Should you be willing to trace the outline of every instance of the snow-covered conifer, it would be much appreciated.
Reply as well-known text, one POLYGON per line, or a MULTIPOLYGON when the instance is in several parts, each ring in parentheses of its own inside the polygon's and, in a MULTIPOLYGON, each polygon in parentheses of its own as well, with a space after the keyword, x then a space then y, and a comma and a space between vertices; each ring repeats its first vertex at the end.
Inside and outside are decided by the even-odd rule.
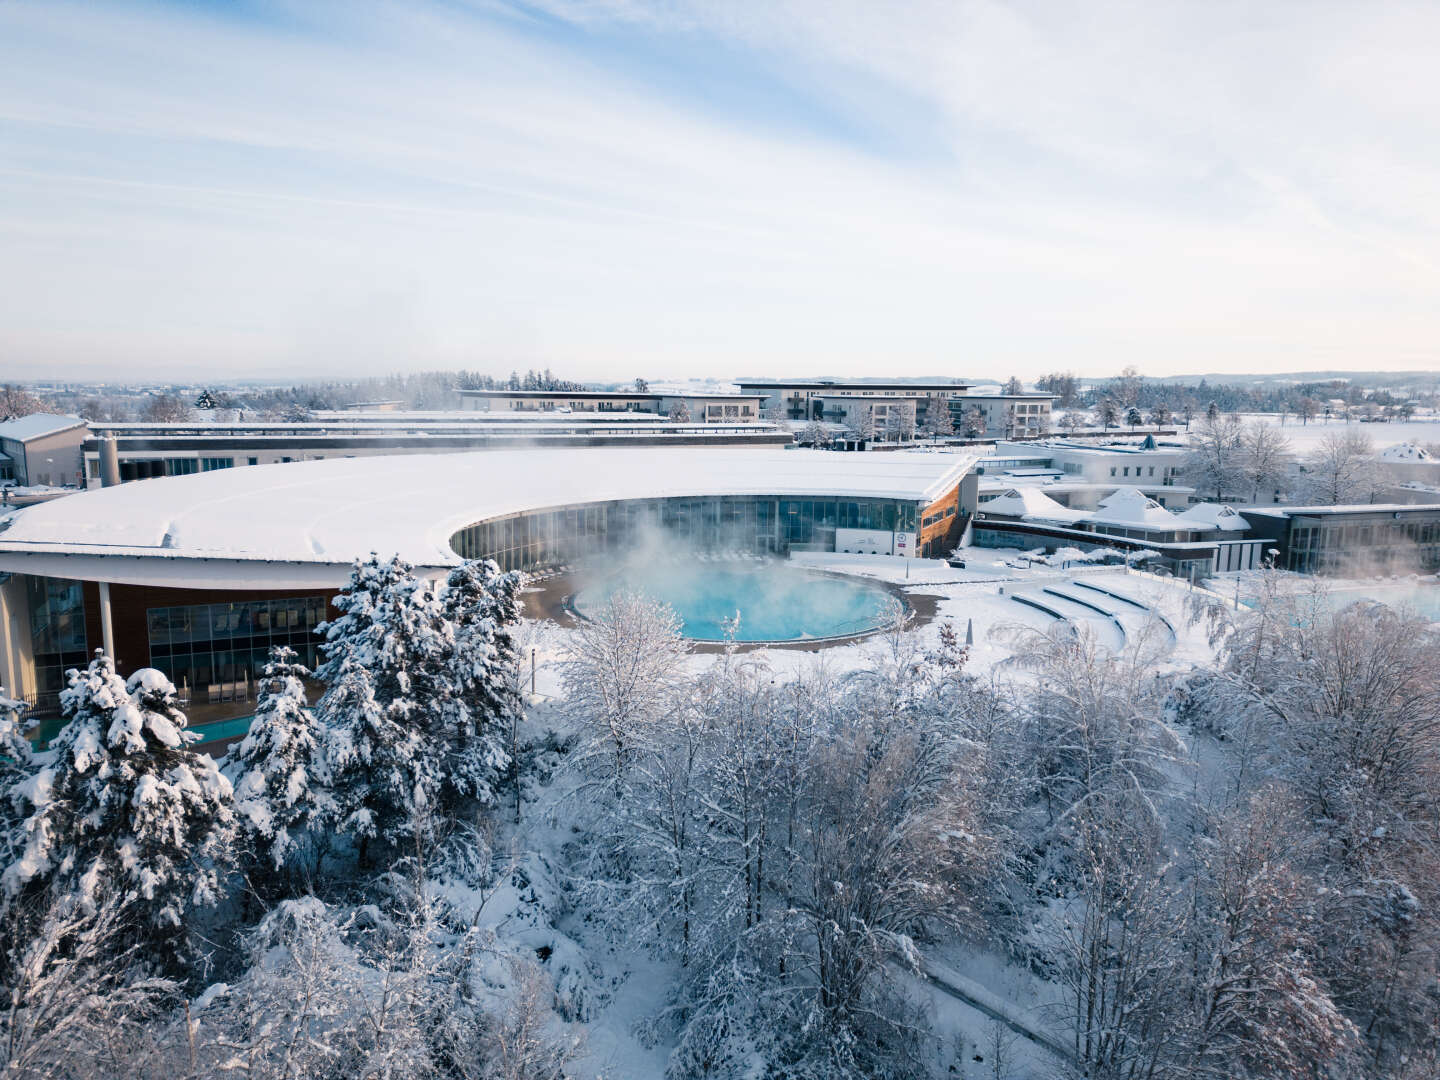
POLYGON ((122 682, 109 657, 99 654, 84 671, 73 671, 60 703, 68 722, 53 742, 53 762, 33 771, 17 793, 28 810, 17 855, 2 875, 5 904, 38 890, 87 912, 114 897, 121 897, 139 934, 176 937, 188 912, 217 903, 235 832, 230 785, 210 757, 185 750, 197 737, 186 730, 186 718, 175 705, 175 688, 162 673, 146 667, 122 682))
POLYGON ((26 702, 7 697, 4 686, 0 684, 0 767, 25 767, 31 760, 31 747, 24 735, 23 715, 27 708, 26 702))
POLYGON ((25 817, 24 801, 18 797, 18 786, 26 780, 31 766, 32 752, 30 744, 24 733, 26 726, 23 719, 27 706, 24 702, 9 698, 0 685, 0 859, 8 863, 13 853, 12 845, 16 842, 19 828, 25 817))
POLYGON ((524 576, 518 572, 502 573, 492 559, 467 562, 450 573, 443 596, 443 610, 453 635, 442 678, 443 691, 438 701, 438 734, 445 744, 444 781, 448 795, 492 804, 496 797, 496 787, 512 762, 505 747, 510 726, 522 713, 514 672, 518 660, 514 631, 520 617, 518 595, 524 576))
POLYGON ((431 585, 412 576, 410 565, 397 558, 382 560, 373 555, 355 563, 348 586, 334 601, 342 616, 326 625, 325 661, 315 673, 328 687, 316 708, 325 730, 325 753, 335 801, 334 819, 340 832, 354 837, 362 863, 372 839, 393 844, 412 834, 416 823, 435 811, 440 775, 437 747, 427 731, 439 692, 434 677, 451 639, 440 601, 431 585))
POLYGON ((327 772, 321 748, 321 732, 313 712, 307 707, 303 680, 310 673, 296 661, 296 653, 286 646, 273 646, 260 683, 255 716, 244 739, 225 770, 234 784, 237 816, 263 865, 279 872, 296 853, 309 823, 327 819, 332 808, 327 772))

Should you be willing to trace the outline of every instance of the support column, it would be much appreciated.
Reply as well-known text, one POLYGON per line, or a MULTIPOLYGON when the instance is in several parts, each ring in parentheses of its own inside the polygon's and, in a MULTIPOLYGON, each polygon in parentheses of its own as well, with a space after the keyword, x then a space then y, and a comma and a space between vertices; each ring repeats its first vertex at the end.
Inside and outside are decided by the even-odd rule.
POLYGON ((0 573, 0 682, 12 697, 23 698, 36 692, 28 600, 23 576, 0 573))
POLYGON ((105 654, 115 660, 113 626, 113 617, 109 583, 101 581, 99 585, 100 616, 102 635, 102 644, 105 654))

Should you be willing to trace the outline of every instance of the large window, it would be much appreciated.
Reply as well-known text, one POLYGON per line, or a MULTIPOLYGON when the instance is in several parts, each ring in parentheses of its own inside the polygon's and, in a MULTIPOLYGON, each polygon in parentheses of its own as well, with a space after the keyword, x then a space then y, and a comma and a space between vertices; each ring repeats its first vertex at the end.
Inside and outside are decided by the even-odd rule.
POLYGON ((85 633, 82 586, 81 582, 41 577, 26 577, 36 676, 37 706, 46 708, 53 704, 55 695, 66 686, 65 673, 71 667, 84 667, 89 660, 85 633))
POLYGON ((326 602, 323 596, 303 597, 216 604, 151 608, 146 612, 152 665, 167 674, 184 695, 196 702, 235 700, 252 694, 256 677, 263 671, 271 645, 288 645, 298 653, 300 662, 314 669, 319 641, 315 628, 325 617, 326 602))
POLYGON ((662 536, 666 544, 678 550, 739 551, 754 553, 781 553, 794 548, 833 550, 836 527, 883 529, 915 532, 916 506, 896 500, 786 499, 749 496, 714 496, 609 502, 540 511, 482 522, 459 531, 450 539, 453 549, 464 558, 494 558, 502 569, 528 569, 576 563, 597 554, 631 547, 648 535, 662 536))

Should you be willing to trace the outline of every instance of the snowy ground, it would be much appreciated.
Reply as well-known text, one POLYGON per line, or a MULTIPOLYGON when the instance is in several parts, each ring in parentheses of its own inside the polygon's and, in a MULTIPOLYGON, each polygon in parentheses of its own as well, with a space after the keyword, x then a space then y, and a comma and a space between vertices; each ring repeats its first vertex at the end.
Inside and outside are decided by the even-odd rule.
POLYGON ((1292 414, 1285 417, 1282 425, 1280 415, 1271 413, 1239 414, 1246 421, 1258 420, 1277 426, 1290 442, 1292 451, 1302 455, 1314 449, 1328 435, 1351 430, 1370 436, 1378 451, 1393 445, 1410 443, 1422 446, 1440 442, 1440 418, 1428 418, 1382 423, 1361 423, 1357 418, 1347 422, 1341 418, 1317 419, 1305 424, 1292 414))

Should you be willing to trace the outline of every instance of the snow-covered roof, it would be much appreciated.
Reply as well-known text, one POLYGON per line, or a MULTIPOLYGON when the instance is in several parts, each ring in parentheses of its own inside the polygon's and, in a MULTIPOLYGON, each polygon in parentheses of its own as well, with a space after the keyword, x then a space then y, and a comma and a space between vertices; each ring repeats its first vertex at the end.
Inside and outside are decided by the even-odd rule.
POLYGON ((988 515, 1070 523, 1090 517, 1088 512, 1072 509, 1064 506, 1037 488, 1020 486, 1010 488, 1000 495, 982 504, 979 510, 988 515))
POLYGON ((87 423, 78 417, 58 414, 38 413, 0 423, 0 438, 9 439, 25 442, 78 427, 84 427, 87 423))
POLYGON ((1410 443, 1404 443, 1386 447, 1379 455, 1382 460, 1402 462, 1437 462, 1437 458, 1425 449, 1410 443))
POLYGON ((838 496, 931 502, 955 486, 979 455, 908 452, 849 454, 805 450, 610 447, 579 449, 533 449, 355 458, 244 467, 140 481, 74 495, 18 514, 0 534, 0 569, 79 579, 197 586, 196 582, 224 583, 248 572, 252 585, 277 579, 278 570, 259 577, 255 561, 292 565, 285 584, 340 582, 351 561, 370 552, 397 554, 419 567, 444 567, 461 561, 448 542, 457 529, 491 518, 530 510, 612 500, 719 495, 838 496))
POLYGON ((1176 515, 1176 520, 1185 522, 1190 529, 1212 528, 1223 530, 1243 530, 1248 528, 1248 521, 1231 506, 1217 503, 1199 503, 1176 515))
POLYGON ((1111 524, 1142 528, 1172 530, 1180 529, 1201 530, 1214 527, 1190 522, 1180 523, 1177 516, 1134 487, 1121 487, 1100 502, 1098 510, 1092 515, 1091 520, 1097 523, 1111 524))

